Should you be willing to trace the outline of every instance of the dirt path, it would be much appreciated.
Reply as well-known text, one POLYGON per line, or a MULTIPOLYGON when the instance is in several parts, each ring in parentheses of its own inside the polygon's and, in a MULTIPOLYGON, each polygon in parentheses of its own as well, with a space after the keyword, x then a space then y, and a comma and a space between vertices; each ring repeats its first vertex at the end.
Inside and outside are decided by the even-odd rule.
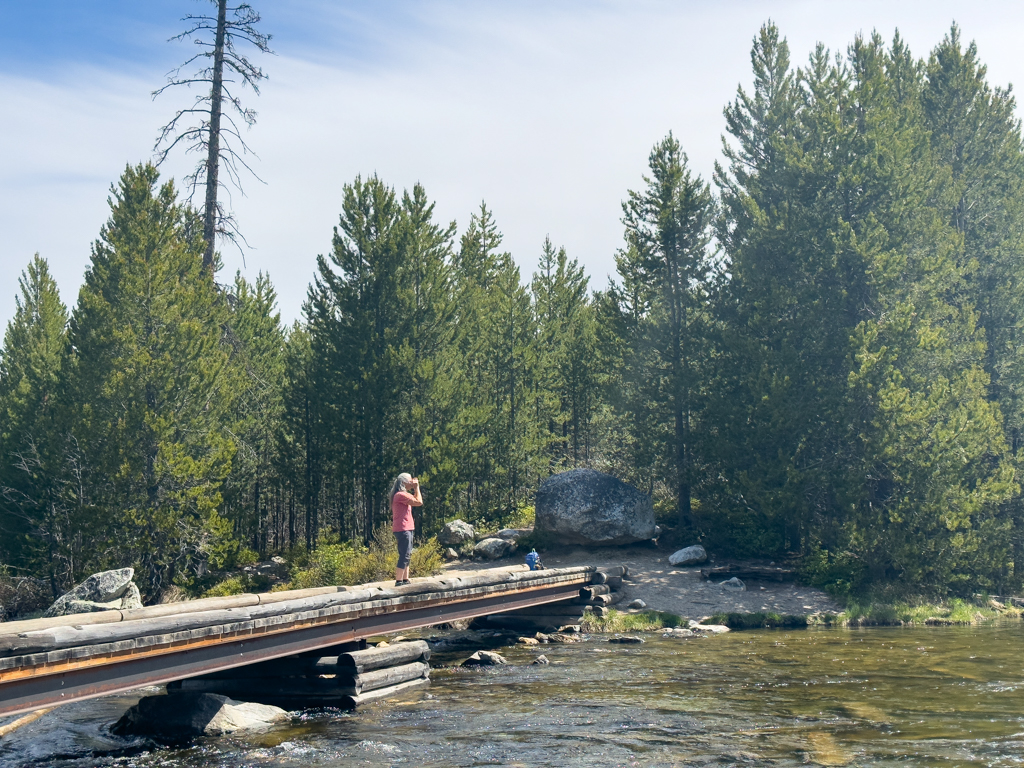
MULTIPOLYGON (((699 620, 719 612, 737 612, 741 613, 772 612, 783 614, 803 615, 821 612, 838 612, 842 609, 825 593, 819 590, 789 583, 749 582, 745 591, 730 590, 700 578, 700 567, 676 568, 668 564, 668 553, 644 547, 579 549, 544 556, 544 565, 548 567, 565 567, 581 565, 609 566, 623 564, 629 567, 629 578, 625 581, 627 598, 616 607, 622 609, 626 602, 635 598, 643 599, 649 609, 673 613, 689 619, 699 620)), ((496 561, 453 562, 445 567, 446 574, 512 565, 516 569, 527 569, 518 555, 496 561)))

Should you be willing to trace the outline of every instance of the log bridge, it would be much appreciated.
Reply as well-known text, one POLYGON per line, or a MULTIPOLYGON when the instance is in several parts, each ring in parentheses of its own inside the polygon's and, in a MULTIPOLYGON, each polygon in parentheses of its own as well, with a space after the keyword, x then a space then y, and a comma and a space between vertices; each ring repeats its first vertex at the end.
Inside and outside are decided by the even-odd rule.
MULTIPOLYGON (((172 683, 170 689, 200 690, 204 686, 186 683, 189 678, 214 678, 232 669, 297 656, 299 660, 276 664, 322 664, 302 657, 341 657, 335 664, 376 668, 372 653, 360 662, 360 654, 350 653, 366 637, 533 608, 547 604, 591 598, 592 582, 603 582, 607 575, 590 566, 544 570, 491 569, 458 577, 417 579, 400 588, 383 583, 346 587, 330 587, 204 599, 132 610, 117 610, 0 624, 0 717, 148 686, 172 683)), ((352 684, 351 696, 366 696, 361 687, 380 683, 373 676, 352 684)), ((422 651, 409 664, 426 664, 422 651)))

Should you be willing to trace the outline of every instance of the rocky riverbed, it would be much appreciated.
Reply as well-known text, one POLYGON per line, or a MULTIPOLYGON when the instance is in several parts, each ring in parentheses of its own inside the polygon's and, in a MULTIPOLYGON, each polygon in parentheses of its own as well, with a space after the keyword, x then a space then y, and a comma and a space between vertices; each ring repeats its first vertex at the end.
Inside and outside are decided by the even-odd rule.
MULTIPOLYGON (((643 599, 647 609, 668 612, 690 619, 698 620, 719 613, 748 613, 771 612, 782 614, 803 615, 822 613, 839 613, 842 609, 823 591, 793 583, 747 581, 741 590, 703 579, 699 571, 708 565, 673 567, 667 562, 671 551, 644 545, 631 547, 580 548, 544 554, 544 566, 549 567, 566 567, 580 565, 608 566, 624 564, 629 567, 629 578, 623 583, 627 596, 616 608, 623 610, 634 599, 643 599)), ((447 564, 445 574, 499 567, 507 563, 515 563, 514 567, 527 569, 522 560, 525 553, 518 554, 496 562, 459 561, 447 564)))

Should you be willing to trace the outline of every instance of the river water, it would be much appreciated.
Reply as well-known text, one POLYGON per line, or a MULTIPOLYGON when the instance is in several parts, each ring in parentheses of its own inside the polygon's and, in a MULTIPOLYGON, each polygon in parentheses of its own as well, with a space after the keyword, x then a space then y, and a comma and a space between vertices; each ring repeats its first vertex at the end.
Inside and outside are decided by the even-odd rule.
POLYGON ((668 639, 646 634, 644 645, 617 646, 598 634, 579 644, 500 648, 510 665, 471 671, 451 667, 469 653, 434 654, 431 687, 353 714, 326 710, 297 713, 292 723, 263 734, 204 739, 186 748, 167 749, 113 738, 105 730, 139 695, 107 698, 66 706, 17 731, 0 744, 1 765, 112 766, 207 768, 357 766, 521 766, 596 767, 853 765, 860 766, 1017 766, 1024 763, 1024 625, 1012 624, 959 628, 888 628, 737 632, 708 638, 668 639), (545 667, 529 663, 542 652, 552 662, 545 667))

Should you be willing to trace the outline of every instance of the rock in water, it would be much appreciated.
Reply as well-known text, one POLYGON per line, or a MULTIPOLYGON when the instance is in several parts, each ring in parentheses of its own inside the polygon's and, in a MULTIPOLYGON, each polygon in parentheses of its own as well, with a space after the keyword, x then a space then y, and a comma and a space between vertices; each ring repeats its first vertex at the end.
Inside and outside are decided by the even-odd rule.
POLYGON ((459 546, 468 541, 473 541, 475 537, 475 530, 473 526, 462 520, 457 519, 446 524, 442 530, 437 536, 437 540, 442 546, 458 548, 459 546))
POLYGON ((683 566, 703 563, 707 561, 708 556, 704 548, 700 545, 693 545, 680 550, 669 556, 668 561, 671 566, 683 566))
POLYGON ((547 665, 551 662, 547 659, 545 655, 540 655, 531 663, 534 665, 547 665))
POLYGON ((621 636, 619 637, 614 637, 609 639, 608 642, 618 644, 641 644, 645 642, 642 638, 635 636, 621 636))
POLYGON ((649 540, 655 537, 655 522, 651 498, 640 490, 604 473, 589 469, 576 469, 551 476, 541 484, 536 496, 536 531, 556 535, 563 542, 590 545, 620 545, 649 540))
POLYGON ((51 607, 44 613, 44 617, 53 617, 77 613, 120 608, 122 598, 132 583, 134 572, 131 567, 94 574, 55 601, 51 607))
POLYGON ((486 538, 476 544, 473 550, 474 555, 482 558, 494 560, 498 559, 514 552, 516 548, 516 544, 514 540, 509 540, 497 538, 486 538))
POLYGON ((265 728, 288 719, 287 712, 277 707, 253 703, 235 701, 225 696, 208 693, 186 693, 167 695, 147 696, 131 707, 111 729, 114 734, 124 736, 150 736, 165 740, 177 741, 200 736, 214 736, 241 730, 265 728))
POLYGON ((460 665, 464 667, 503 665, 508 664, 504 657, 497 653, 485 651, 477 651, 460 665))

